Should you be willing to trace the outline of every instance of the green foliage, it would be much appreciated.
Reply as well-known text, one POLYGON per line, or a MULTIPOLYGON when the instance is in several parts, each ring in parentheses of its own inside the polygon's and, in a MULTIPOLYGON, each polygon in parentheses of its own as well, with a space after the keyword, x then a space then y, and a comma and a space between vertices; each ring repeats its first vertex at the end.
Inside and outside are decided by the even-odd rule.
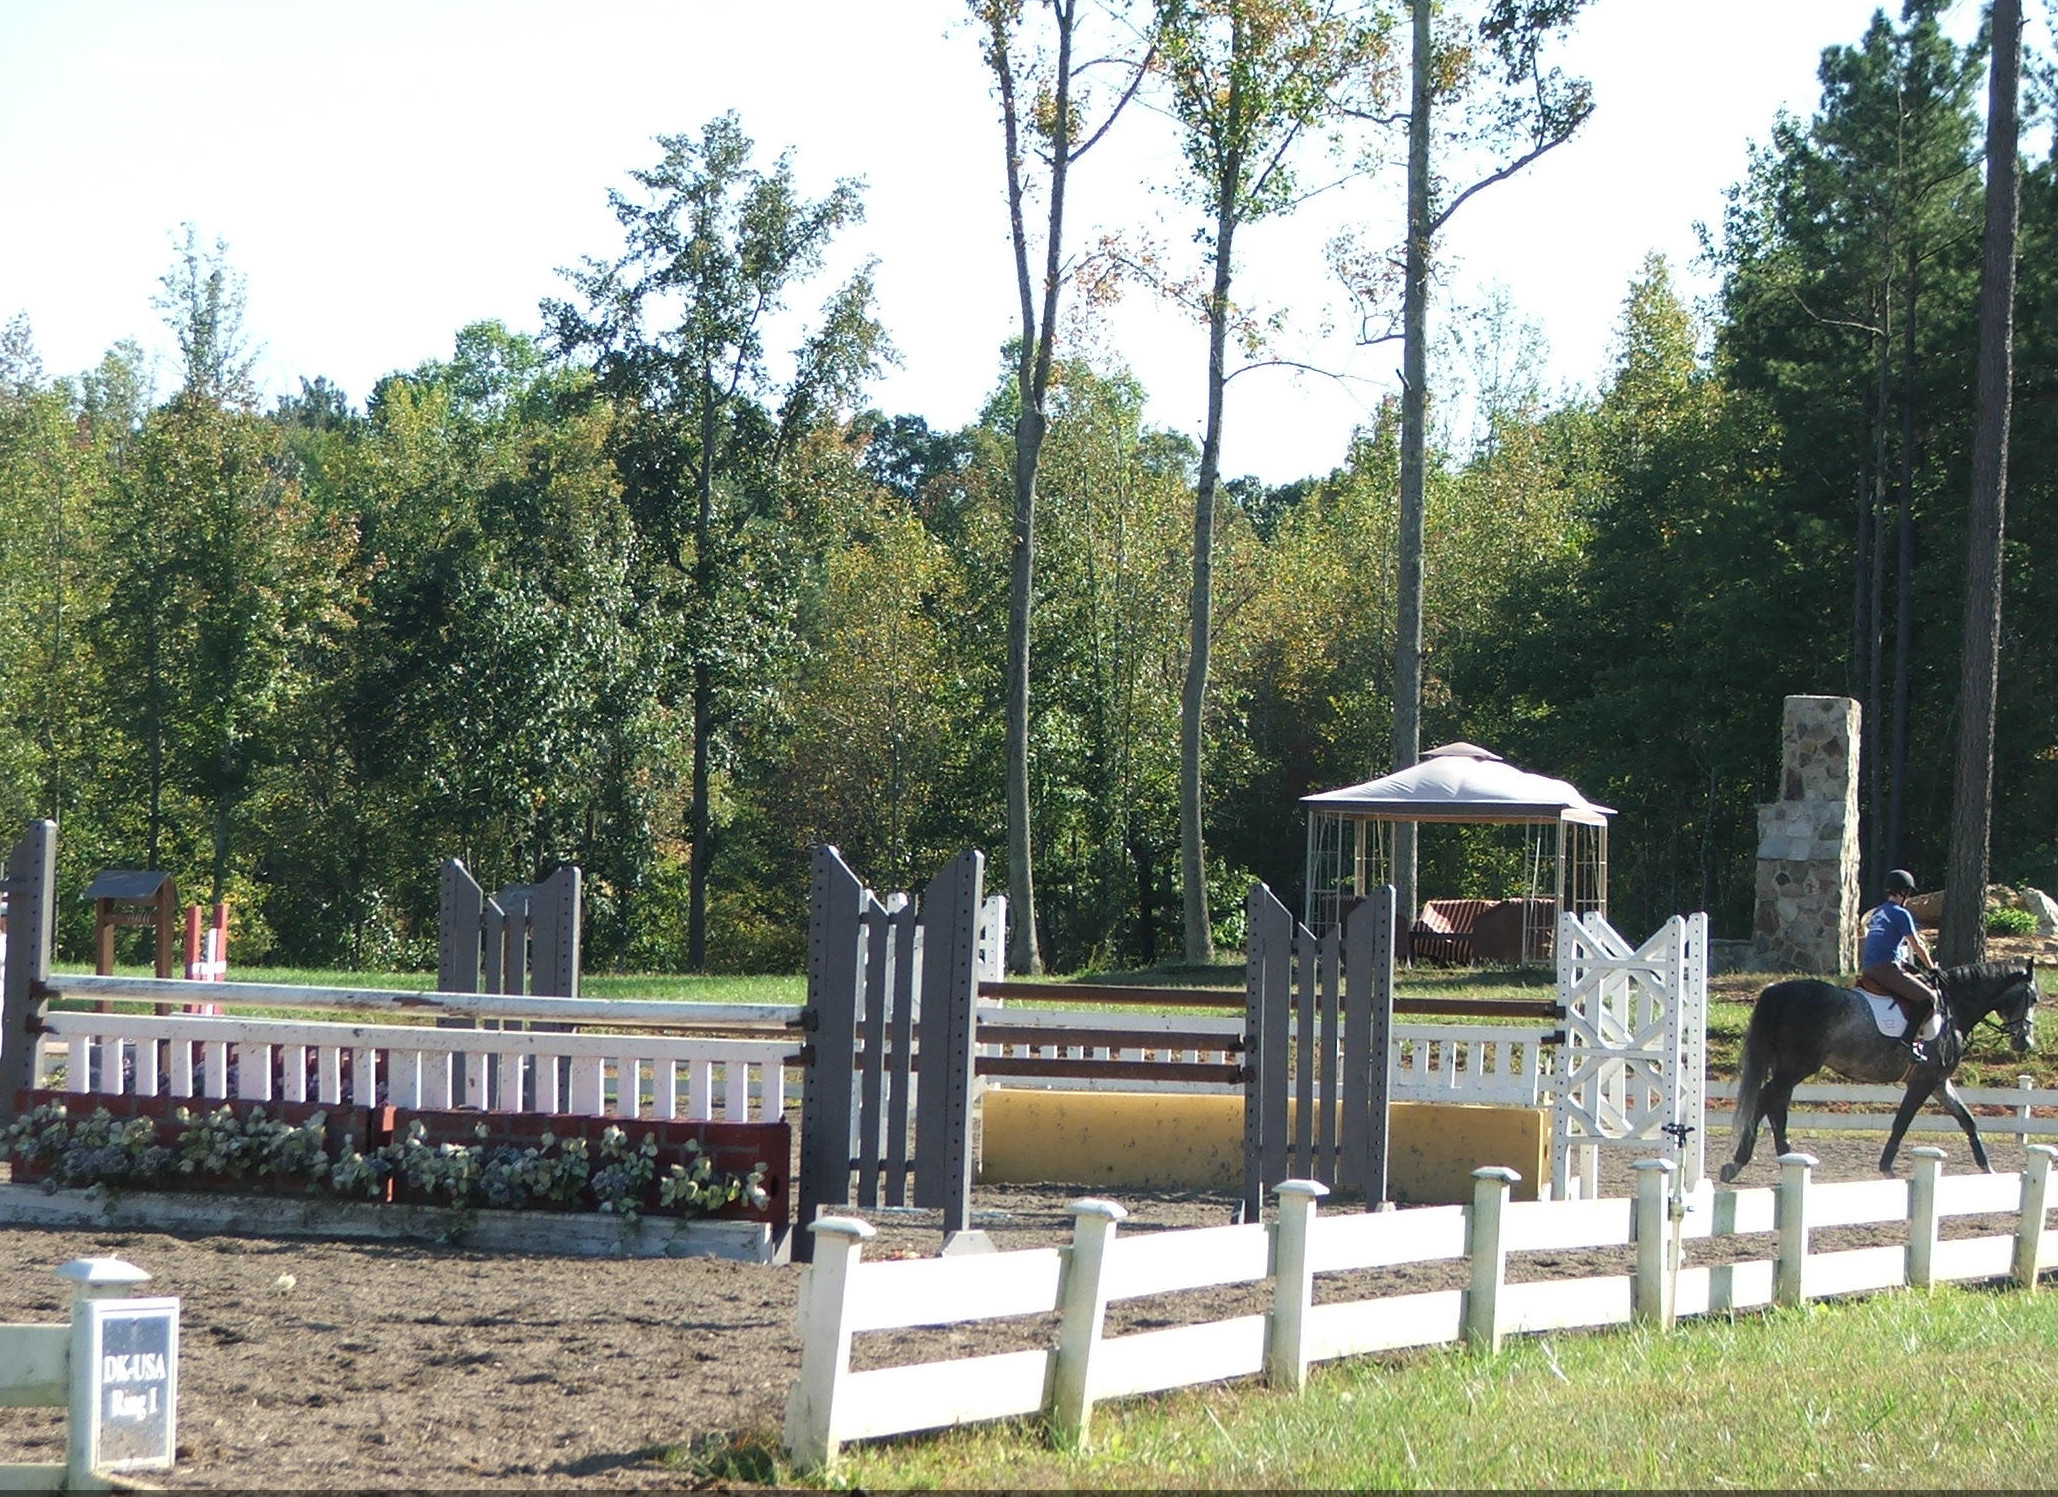
POLYGON ((2037 928, 2037 919, 2030 911, 2013 907, 1988 910, 1985 925, 1986 933, 1994 935, 2023 936, 2034 934, 2037 928))

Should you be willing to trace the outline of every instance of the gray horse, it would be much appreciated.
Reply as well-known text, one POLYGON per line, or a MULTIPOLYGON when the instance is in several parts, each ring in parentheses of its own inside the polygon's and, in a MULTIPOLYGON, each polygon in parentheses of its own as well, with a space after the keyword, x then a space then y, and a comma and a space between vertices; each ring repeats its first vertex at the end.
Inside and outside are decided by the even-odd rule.
POLYGON ((1747 1032, 1734 1126, 1737 1143, 1735 1159, 1721 1167, 1720 1180, 1732 1182, 1752 1158, 1759 1121, 1769 1119, 1778 1154, 1788 1153, 1787 1116, 1793 1089, 1824 1066, 1857 1083, 1907 1084, 1878 1168, 1889 1175, 1904 1134, 1917 1111, 1934 1095, 1963 1128, 1980 1169, 1991 1169, 1975 1120, 1949 1079, 1963 1058, 1972 1029, 1992 1015, 2021 1054, 2033 1046, 2033 1008, 2039 996, 2032 962, 2012 963, 1988 962, 1945 969, 1938 973, 1943 1031, 1929 1045, 1928 1061, 1913 1065, 1905 1042, 1879 1034, 1869 1002, 1858 992, 1814 979, 1775 983, 1760 994, 1747 1032))

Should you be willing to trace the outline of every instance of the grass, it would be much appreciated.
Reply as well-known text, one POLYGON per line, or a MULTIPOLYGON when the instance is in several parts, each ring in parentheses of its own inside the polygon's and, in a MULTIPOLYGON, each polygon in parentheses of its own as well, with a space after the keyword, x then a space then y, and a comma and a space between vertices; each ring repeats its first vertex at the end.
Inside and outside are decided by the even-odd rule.
MULTIPOLYGON (((2058 1477, 2058 1429, 2041 1376, 2058 1352, 2058 1296, 1948 1288, 1686 1323, 1669 1335, 1637 1330, 1515 1339, 1497 1359, 1454 1349, 1322 1366, 1299 1398, 1249 1384, 1206 1388, 1099 1408, 1088 1453, 1053 1450, 1033 1420, 851 1447, 828 1485, 853 1488, 1462 1488, 1492 1486, 1576 1488, 1978 1488, 2050 1486, 2058 1477)), ((708 1469, 710 1450, 679 1453, 682 1467, 708 1469)), ((762 1463, 765 1440, 738 1441, 762 1463)))

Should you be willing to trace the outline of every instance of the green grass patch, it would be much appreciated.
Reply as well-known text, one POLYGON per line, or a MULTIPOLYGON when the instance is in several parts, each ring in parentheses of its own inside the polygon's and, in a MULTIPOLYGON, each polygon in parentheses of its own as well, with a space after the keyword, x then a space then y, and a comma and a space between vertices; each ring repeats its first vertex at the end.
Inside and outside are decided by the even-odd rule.
POLYGON ((2045 1486, 2058 1470, 2058 1417, 2051 1414, 2041 1372, 2058 1352, 2058 1296, 1950 1289, 1686 1323, 1668 1336, 1642 1330, 1514 1339, 1497 1359, 1452 1349, 1397 1359, 1366 1359, 1322 1367, 1299 1398, 1251 1384, 1211 1387, 1098 1409, 1089 1453, 1054 1451, 1033 1420, 851 1447, 829 1486, 873 1489, 982 1487, 1359 1489, 1364 1488, 1975 1488, 2045 1486))

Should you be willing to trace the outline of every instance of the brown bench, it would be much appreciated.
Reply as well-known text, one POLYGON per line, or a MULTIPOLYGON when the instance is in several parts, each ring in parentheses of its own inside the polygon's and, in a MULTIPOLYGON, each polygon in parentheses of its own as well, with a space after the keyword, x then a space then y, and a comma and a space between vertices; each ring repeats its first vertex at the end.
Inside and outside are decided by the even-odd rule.
POLYGON ((1427 902, 1409 933, 1410 958, 1417 962, 1451 965, 1463 964, 1471 961, 1474 925, 1480 915, 1496 902, 1482 899, 1432 899, 1427 902))

